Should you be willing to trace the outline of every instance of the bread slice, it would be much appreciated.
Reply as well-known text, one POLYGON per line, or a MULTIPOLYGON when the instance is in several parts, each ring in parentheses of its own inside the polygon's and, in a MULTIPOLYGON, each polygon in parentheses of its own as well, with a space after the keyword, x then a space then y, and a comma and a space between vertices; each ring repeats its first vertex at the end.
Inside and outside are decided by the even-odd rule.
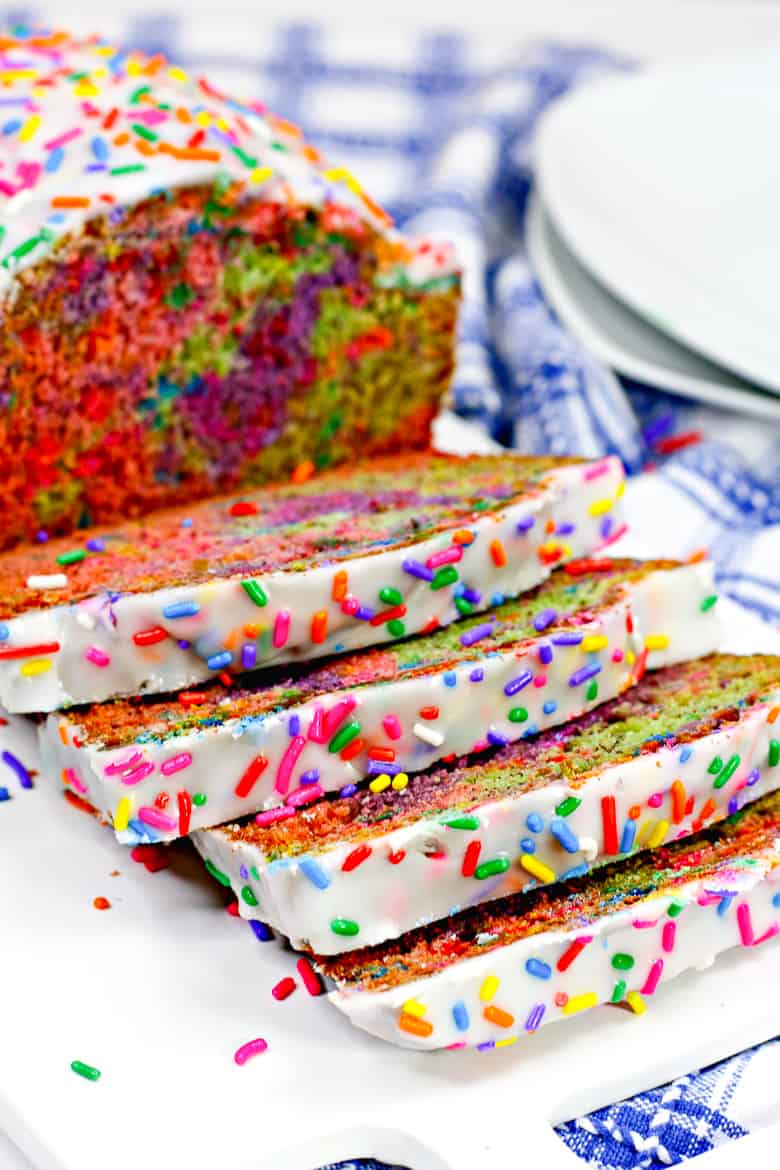
POLYGON ((120 700, 49 716, 43 743, 50 770, 100 809, 124 841, 169 840, 186 832, 280 805, 280 817, 326 793, 348 790, 366 776, 402 784, 405 774, 417 772, 442 759, 513 741, 562 722, 631 685, 645 670, 715 649, 719 632, 711 565, 609 560, 571 564, 523 597, 424 636, 332 659, 321 666, 259 672, 228 687, 218 681, 200 686, 197 695, 120 700), (599 672, 578 685, 569 685, 583 665, 597 663, 599 672))
POLYGON ((780 785, 780 690, 780 658, 717 656, 648 673, 636 687, 560 728, 500 750, 488 761, 465 760, 415 776, 401 792, 389 787, 315 805, 282 822, 261 827, 253 820, 193 835, 213 874, 234 887, 244 916, 272 924, 297 944, 325 955, 380 942, 473 905, 581 874, 618 857, 687 836, 780 785))
POLYGON ((635 1014, 643 1014, 658 986, 693 968, 705 967, 726 950, 770 945, 780 932, 780 795, 774 793, 695 837, 616 863, 597 873, 484 907, 470 909, 437 926, 415 930, 394 943, 315 962, 332 984, 331 1001, 357 1026, 392 1043, 419 1049, 471 1046, 490 1048, 513 1044, 548 1024, 564 1020, 599 1004, 626 1004, 635 1014))
POLYGON ((561 562, 591 553, 621 530, 618 501, 624 478, 619 459, 591 461, 508 455, 459 458, 427 452, 372 460, 310 479, 160 512, 113 529, 92 529, 74 540, 25 546, 0 555, 0 703, 10 711, 40 711, 122 695, 176 691, 225 672, 225 678, 263 665, 322 657, 433 630, 463 616, 464 603, 477 613, 536 586, 561 562))

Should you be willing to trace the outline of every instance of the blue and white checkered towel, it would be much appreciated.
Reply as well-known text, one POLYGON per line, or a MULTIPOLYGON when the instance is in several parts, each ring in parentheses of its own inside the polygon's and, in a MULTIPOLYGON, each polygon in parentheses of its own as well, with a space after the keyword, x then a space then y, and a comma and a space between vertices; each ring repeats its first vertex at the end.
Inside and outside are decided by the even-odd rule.
MULTIPOLYGON (((623 385, 563 330, 545 302, 525 256, 523 223, 532 177, 529 149, 540 114, 560 95, 606 71, 630 67, 595 49, 557 45, 512 48, 457 34, 401 35, 391 28, 344 34, 309 25, 262 25, 255 13, 122 18, 82 6, 69 19, 72 26, 101 24, 106 34, 204 69, 229 88, 261 97, 274 109, 300 122, 309 138, 333 159, 351 168, 409 232, 452 238, 466 268, 465 298, 452 403, 458 414, 479 424, 494 439, 527 452, 619 453, 634 476, 628 501, 644 552, 682 556, 706 546, 718 564, 722 588, 772 621, 780 622, 780 430, 655 391, 623 385), (668 454, 670 438, 700 431, 701 441, 668 454)), ((755 1086, 779 1083, 780 1042, 773 1043, 560 1128, 562 1139, 595 1168, 630 1170, 672 1164, 745 1132, 760 1121, 755 1086)), ((49 8, 0 9, 4 22, 45 22, 49 8)), ((376 1163, 361 1162, 357 1170, 375 1170, 376 1163)))

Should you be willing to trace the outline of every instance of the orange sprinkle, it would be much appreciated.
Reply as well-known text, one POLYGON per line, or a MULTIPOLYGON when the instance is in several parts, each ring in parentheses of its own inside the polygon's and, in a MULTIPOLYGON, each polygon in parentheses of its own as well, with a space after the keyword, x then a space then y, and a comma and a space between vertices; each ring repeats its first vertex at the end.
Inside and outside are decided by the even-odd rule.
POLYGON ((497 567, 504 567, 507 563, 507 556, 503 545, 500 540, 496 539, 490 542, 489 548, 492 560, 497 567))
POLYGON ((344 747, 339 754, 342 760, 349 761, 366 749, 366 742, 362 737, 357 737, 344 747))
POLYGON ((248 623, 243 626, 243 633, 246 638, 253 640, 259 636, 260 628, 256 623, 248 623))
POLYGON ((230 631, 228 635, 224 638, 223 642, 225 649, 233 651, 236 645, 241 636, 241 631, 237 628, 230 631))
POLYGON ((773 707, 769 712, 767 716, 767 722, 770 724, 774 724, 780 714, 780 707, 773 707))
POLYGON ((708 559, 709 554, 706 548, 702 547, 693 551, 687 559, 687 563, 698 563, 708 559))
POLYGON ((399 1018, 398 1023, 398 1028, 410 1034, 422 1037, 427 1037, 431 1035, 433 1031, 433 1025, 428 1021, 419 1017, 411 1015, 407 1013, 402 1013, 399 1018))
POLYGON ((65 723, 61 722, 58 727, 58 731, 59 735, 61 741, 64 746, 68 746, 68 741, 67 728, 65 723))
POLYGON ((128 132, 124 131, 116 136, 113 141, 114 145, 120 147, 126 145, 130 140, 130 136, 128 132))
POLYGON ((484 1018, 502 1028, 510 1028, 515 1022, 515 1017, 510 1013, 492 1004, 487 1006, 483 1010, 483 1014, 484 1018))
POLYGON ((188 110, 182 107, 178 107, 176 110, 176 117, 178 121, 185 124, 189 124, 192 122, 192 118, 188 110))
POLYGON ((300 127, 288 120, 277 116, 271 116, 270 120, 274 127, 283 133, 286 133, 297 138, 302 138, 302 132, 300 127))
POLYGON ((475 538, 471 531, 464 529, 454 531, 452 538, 454 544, 463 546, 471 544, 475 538))
POLYGON ((710 798, 705 803, 701 809, 699 815, 699 820, 702 821, 706 820, 715 811, 716 807, 715 802, 710 798))
POLYGON ((343 569, 336 572, 333 579, 332 594, 332 599, 337 602, 343 601, 347 594, 348 590, 348 573, 343 569))
POLYGON ((631 820, 637 820, 641 815, 641 807, 637 805, 633 805, 629 810, 628 815, 631 820))
POLYGON ((370 212, 378 219, 382 222, 388 225, 392 225, 393 221, 391 216, 363 190, 359 195, 363 203, 370 212))
POLYGON ((311 623, 311 641, 315 643, 320 643, 324 642, 327 634, 327 629, 328 615, 326 610, 320 610, 313 615, 311 623))
POLYGON ((63 794, 68 803, 79 810, 97 818, 98 815, 94 807, 81 797, 69 789, 65 789, 63 794))
POLYGON ((292 474, 291 479, 294 484, 303 484, 314 474, 315 466, 311 460, 304 460, 296 466, 292 474))
POLYGON ((555 532, 556 524, 552 519, 548 519, 545 525, 545 530, 547 534, 551 534, 555 532))
POLYGON ((112 907, 110 902, 106 897, 98 896, 93 901, 93 907, 98 910, 107 910, 112 907))
POLYGON ((156 148, 144 139, 140 139, 135 142, 135 149, 144 156, 149 157, 154 155, 157 153, 156 148))
POLYGON ((222 153, 216 150, 199 148, 185 147, 176 147, 172 146, 169 153, 174 157, 180 160, 208 161, 215 162, 219 161, 222 153))
POLYGON ((679 824, 684 819, 686 804, 686 791, 684 786, 678 778, 672 784, 671 789, 673 812, 673 820, 674 824, 679 824))
POLYGON ((88 207, 90 203, 90 199, 85 196, 56 196, 51 199, 51 206, 55 208, 81 208, 88 207))

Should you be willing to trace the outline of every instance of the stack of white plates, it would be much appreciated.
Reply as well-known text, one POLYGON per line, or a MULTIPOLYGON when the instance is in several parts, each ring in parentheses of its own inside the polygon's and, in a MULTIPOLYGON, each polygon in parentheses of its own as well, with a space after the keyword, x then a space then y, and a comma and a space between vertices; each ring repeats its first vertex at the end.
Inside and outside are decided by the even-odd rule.
POLYGON ((528 220, 528 245, 539 281, 561 320, 593 353, 620 374, 648 384, 745 413, 780 419, 780 152, 776 148, 780 111, 780 53, 776 50, 757 60, 668 67, 600 82, 557 103, 542 122, 536 145, 537 194, 528 220))

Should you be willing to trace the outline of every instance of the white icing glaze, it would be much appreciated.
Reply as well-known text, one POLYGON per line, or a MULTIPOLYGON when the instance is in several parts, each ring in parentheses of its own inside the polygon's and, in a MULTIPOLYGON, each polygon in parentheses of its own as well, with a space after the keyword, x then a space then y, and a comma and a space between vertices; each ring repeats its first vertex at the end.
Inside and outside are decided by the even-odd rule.
MULTIPOLYGON (((182 789, 206 796, 206 802, 192 808, 191 831, 284 803, 287 794, 296 792, 301 774, 316 768, 322 792, 335 792, 369 773, 369 747, 388 747, 396 754, 392 767, 407 774, 424 769, 449 753, 466 754, 493 729, 510 740, 562 722, 632 685, 634 661, 643 648, 645 634, 664 634, 669 645, 647 655, 655 667, 709 653, 718 644, 719 626, 715 608, 701 612, 701 601, 714 593, 712 565, 704 563, 653 572, 640 581, 624 584, 624 601, 607 608, 579 631, 584 636, 604 636, 606 646, 585 656, 581 646, 556 646, 553 662, 538 671, 539 646, 552 644, 546 633, 524 643, 523 658, 548 680, 543 687, 525 687, 519 699, 506 696, 504 688, 520 671, 516 650, 493 652, 448 670, 445 664, 430 669, 429 674, 355 688, 346 687, 326 699, 315 699, 256 720, 228 720, 221 725, 105 750, 85 740, 77 716, 52 715, 42 730, 42 743, 53 775, 70 768, 82 793, 114 824, 120 800, 126 800, 120 820, 136 820, 139 809, 154 805, 160 792, 182 789), (347 719, 358 720, 365 748, 348 760, 307 736, 317 709, 326 713, 347 698, 356 702, 347 719), (297 714, 306 743, 282 792, 276 786, 279 768, 290 747, 290 719, 297 714), (591 657, 599 661, 598 696, 589 702, 585 698, 586 686, 572 687, 568 678, 591 657), (427 725, 442 737, 437 744, 426 743, 415 730, 421 708, 438 705, 439 717, 427 725), (236 795, 237 783, 260 753, 268 763, 245 796, 236 795), (127 771, 151 764, 148 773, 130 787, 122 781, 121 763, 133 760, 127 771), (529 713, 525 723, 512 722, 506 715, 520 701, 529 713), (398 719, 400 738, 391 739, 382 723, 391 714, 398 719), (170 762, 187 756, 191 759, 173 774, 170 762), (469 681, 476 667, 485 672, 481 683, 469 681), (627 631, 626 613, 632 613, 633 635, 627 631)), ((171 840, 179 834, 178 815, 172 815, 172 828, 142 826, 143 836, 132 827, 119 832, 120 841, 171 840)))
POLYGON ((654 847, 690 834, 701 827, 700 811, 708 800, 713 806, 703 820, 707 825, 727 814, 732 798, 744 804, 780 787, 780 765, 768 766, 769 744, 777 730, 767 723, 767 711, 780 702, 780 690, 766 703, 750 711, 736 724, 692 742, 693 756, 681 762, 681 749, 664 749, 601 769, 576 787, 554 784, 476 805, 468 810, 479 819, 475 829, 450 828, 444 823, 452 816, 424 817, 409 825, 364 839, 373 852, 354 869, 342 867, 359 842, 353 841, 295 859, 269 860, 258 847, 230 841, 224 830, 206 830, 192 837, 200 853, 231 879, 244 918, 260 918, 289 937, 294 945, 305 946, 320 954, 331 954, 383 941, 476 904, 570 876, 640 847, 654 847), (512 863, 505 873, 482 880, 463 873, 465 850, 472 841, 481 842, 480 862, 503 858, 512 863), (724 763, 736 755, 740 764, 728 783, 715 789, 716 777, 707 769, 717 756, 724 763), (617 848, 609 847, 602 810, 603 799, 614 798, 617 848), (360 933, 348 938, 333 932, 330 922, 341 919, 358 923, 360 933), (672 786, 678 780, 684 787, 683 806, 692 800, 690 811, 675 810, 672 786), (555 812, 572 795, 582 803, 569 815, 555 812), (530 856, 532 866, 543 865, 550 875, 529 870, 520 859, 530 856), (563 826, 571 835, 565 848, 553 831, 563 826), (623 835, 633 825, 636 844, 625 849, 623 835), (637 821, 628 815, 633 806, 642 809, 637 821), (392 865, 388 859, 403 854, 403 860, 392 865))
MULTIPOLYGON (((81 603, 30 612, 5 622, 9 634, 1 649, 57 642, 60 652, 34 659, 43 669, 29 674, 30 660, 0 660, 0 704, 12 712, 48 712, 69 704, 103 700, 112 696, 181 690, 216 673, 192 648, 180 649, 178 639, 195 639, 206 630, 218 649, 240 624, 260 622, 272 629, 277 614, 287 612, 291 617, 285 646, 275 649, 270 641, 258 651, 257 666, 340 653, 391 639, 387 624, 375 626, 347 614, 332 597, 334 567, 322 565, 300 572, 279 571, 254 577, 268 595, 268 604, 259 610, 241 587, 241 577, 125 595, 111 601, 104 591, 81 603), (197 617, 169 619, 162 612, 173 603, 194 600, 200 605, 197 617), (132 634, 158 626, 171 636, 153 646, 138 646, 132 634), (320 610, 328 614, 327 638, 315 645, 311 640, 311 617, 320 610), (95 665, 84 657, 91 647, 106 657, 106 665, 95 665)), ((547 524, 574 528, 566 539, 567 559, 587 555, 602 545, 600 504, 606 501, 617 521, 624 474, 619 459, 613 458, 553 469, 534 498, 518 498, 467 523, 475 538, 463 551, 459 574, 484 595, 476 610, 489 608, 496 594, 512 598, 543 581, 552 569, 539 554, 548 541, 547 524), (489 548, 498 539, 506 548, 506 564, 496 565, 489 548), (529 531, 518 531, 518 523, 532 516, 536 521, 529 531), (602 473, 588 479, 588 471, 598 468, 602 473)), ((455 605, 457 583, 436 590, 402 569, 410 548, 398 545, 339 563, 349 570, 350 592, 357 598, 376 595, 377 581, 401 591, 407 611, 404 620, 407 634, 421 631, 434 617, 443 626, 461 617, 455 605)), ((413 556, 421 561, 450 546, 451 532, 464 522, 459 515, 448 530, 414 545, 413 556)))
POLYGON ((653 981, 665 983, 689 969, 701 969, 723 952, 738 946, 770 945, 778 933, 780 840, 772 848, 756 860, 754 869, 721 876, 715 881, 691 881, 666 894, 651 897, 583 927, 544 932, 474 957, 460 960, 434 974, 390 989, 371 992, 344 987, 330 992, 329 999, 355 1025, 380 1038, 405 1047, 432 1050, 451 1046, 510 1045, 546 1024, 565 1020, 580 1010, 611 1002, 617 982, 626 981, 621 995, 637 1013, 651 1007, 653 981), (415 1035, 399 1027, 400 1018, 411 1011, 431 1029, 429 1035, 415 1035), (590 939, 563 973, 556 967, 574 942, 590 939), (526 963, 530 960, 550 969, 547 979, 529 973, 526 963), (629 970, 612 967, 615 955, 628 955, 635 961, 629 970), (718 892, 735 893, 720 913, 718 892), (507 1015, 491 1020, 484 1013, 492 1007, 507 1015), (684 907, 674 919, 667 911, 671 905, 684 907))

